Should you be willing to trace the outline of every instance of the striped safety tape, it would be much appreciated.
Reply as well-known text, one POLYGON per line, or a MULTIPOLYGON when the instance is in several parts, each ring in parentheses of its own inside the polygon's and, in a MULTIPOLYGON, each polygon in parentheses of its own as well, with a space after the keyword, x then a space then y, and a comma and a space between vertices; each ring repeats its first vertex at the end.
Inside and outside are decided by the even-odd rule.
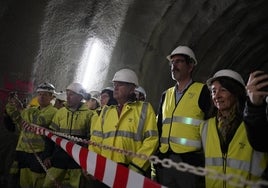
POLYGON ((34 127, 24 121, 23 125, 25 129, 33 131, 37 134, 45 135, 53 141, 63 149, 84 169, 90 174, 100 181, 111 187, 118 188, 126 187, 127 188, 163 188, 165 187, 148 178, 143 176, 137 172, 133 171, 126 167, 106 158, 79 145, 53 134, 52 132, 47 129, 34 125, 34 127))

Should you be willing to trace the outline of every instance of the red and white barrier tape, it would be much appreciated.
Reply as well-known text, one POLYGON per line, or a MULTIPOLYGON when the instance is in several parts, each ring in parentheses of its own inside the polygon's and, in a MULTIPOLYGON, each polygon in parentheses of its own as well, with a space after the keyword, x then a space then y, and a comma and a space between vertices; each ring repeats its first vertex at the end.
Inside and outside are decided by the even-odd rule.
POLYGON ((118 188, 124 187, 131 188, 140 188, 138 187, 145 188, 147 187, 152 188, 163 188, 165 187, 148 178, 143 176, 136 172, 131 170, 126 167, 104 157, 94 152, 90 151, 86 148, 80 146, 63 138, 57 136, 47 129, 40 127, 36 125, 31 125, 23 121, 23 126, 25 129, 40 135, 45 135, 53 141, 63 149, 84 169, 90 174, 94 176, 94 177, 107 185, 111 187, 118 188))

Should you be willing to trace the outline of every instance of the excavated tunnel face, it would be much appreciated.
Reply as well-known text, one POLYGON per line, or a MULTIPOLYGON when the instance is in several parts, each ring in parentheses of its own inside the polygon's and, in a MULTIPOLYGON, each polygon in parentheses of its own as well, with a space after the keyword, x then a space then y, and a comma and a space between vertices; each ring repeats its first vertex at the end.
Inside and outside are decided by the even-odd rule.
POLYGON ((17 0, 6 0, 1 3, 0 16, 1 25, 0 30, 1 82, 1 95, 4 100, 8 91, 15 90, 26 95, 32 93, 37 84, 46 81, 53 83, 59 91, 64 90, 70 82, 79 81, 89 90, 98 90, 111 85, 111 80, 115 71, 123 67, 130 67, 138 73, 140 85, 146 90, 148 100, 156 109, 162 92, 167 88, 174 85, 166 57, 177 45, 188 45, 194 50, 198 63, 193 72, 194 79, 203 82, 218 70, 228 68, 239 72, 246 80, 250 72, 257 69, 268 71, 267 59, 268 55, 268 1, 264 0, 254 1, 244 0, 208 1, 202 0, 198 1, 192 0, 152 0, 144 1, 126 0, 120 1, 114 0, 110 1, 106 0, 97 1, 67 0, 57 1, 31 0, 24 2, 17 0))

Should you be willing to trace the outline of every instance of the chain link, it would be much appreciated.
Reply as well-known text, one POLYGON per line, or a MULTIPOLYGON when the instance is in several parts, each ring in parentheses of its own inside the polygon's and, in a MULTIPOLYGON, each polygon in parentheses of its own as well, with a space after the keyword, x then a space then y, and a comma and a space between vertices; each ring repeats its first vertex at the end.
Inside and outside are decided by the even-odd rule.
MULTIPOLYGON (((161 164, 163 167, 168 168, 172 168, 172 167, 179 171, 185 172, 189 172, 196 175, 201 176, 206 176, 210 178, 215 179, 226 181, 229 184, 233 186, 240 187, 246 186, 253 187, 259 187, 263 185, 264 187, 264 185, 268 186, 268 181, 261 180, 257 181, 251 181, 247 180, 243 177, 235 174, 224 174, 212 169, 204 168, 200 167, 196 167, 183 162, 179 162, 179 163, 174 162, 170 159, 165 158, 161 160, 158 156, 154 156, 154 155, 149 157, 145 155, 141 154, 134 153, 133 151, 129 151, 117 148, 112 146, 104 145, 89 140, 89 141, 83 139, 78 141, 94 146, 99 147, 103 149, 109 150, 123 154, 132 157, 136 157, 144 160, 148 160, 152 163, 156 165, 157 164, 161 164)), ((77 142, 78 140, 78 139, 69 135, 57 132, 54 132, 54 134, 59 135, 73 141, 77 142)))
MULTIPOLYGON (((23 127, 22 133, 24 137, 27 141, 28 145, 27 144, 28 149, 30 149, 33 153, 38 162, 41 166, 45 172, 46 174, 49 178, 54 184, 56 188, 61 188, 61 186, 52 175, 53 174, 49 173, 48 169, 44 164, 40 157, 39 157, 35 151, 31 142, 28 137, 23 131, 23 130, 28 131, 35 133, 36 133, 38 129, 40 130, 36 125, 32 124, 31 125, 30 127, 28 123, 26 127, 23 127)), ((40 132, 39 133, 40 135, 40 132)))
MULTIPOLYGON (((149 157, 143 154, 138 154, 132 151, 122 149, 111 146, 105 145, 89 140, 78 138, 74 136, 68 135, 64 133, 48 130, 51 132, 56 135, 67 139, 74 142, 78 142, 90 145, 101 148, 107 150, 111 150, 111 151, 120 153, 130 157, 134 157, 139 158, 144 160, 148 160, 155 165, 160 163, 163 167, 168 168, 172 168, 172 167, 179 171, 185 172, 189 172, 195 175, 208 177, 212 179, 222 180, 233 186, 240 187, 246 186, 253 187, 268 186, 268 181, 261 180, 257 181, 251 181, 247 180, 243 177, 235 174, 224 174, 212 169, 205 168, 201 167, 196 167, 186 163, 182 162, 177 163, 172 161, 171 159, 165 158, 161 160, 158 156, 153 155, 149 157)), ((35 127, 37 126, 36 124, 35 127)))

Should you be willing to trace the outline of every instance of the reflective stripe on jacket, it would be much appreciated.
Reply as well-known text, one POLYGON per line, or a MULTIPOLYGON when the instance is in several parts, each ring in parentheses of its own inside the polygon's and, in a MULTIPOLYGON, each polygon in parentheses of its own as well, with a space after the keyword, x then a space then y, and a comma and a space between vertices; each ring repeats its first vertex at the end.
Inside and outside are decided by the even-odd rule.
MULTIPOLYGON (((205 164, 206 168, 212 169, 224 174, 229 175, 233 174, 234 175, 241 176, 247 180, 260 180, 261 175, 265 168, 267 164, 267 153, 258 152, 253 149, 248 141, 244 122, 241 123, 229 145, 227 154, 222 153, 220 145, 220 140, 217 132, 216 123, 216 117, 211 118, 203 124, 202 123, 200 132, 202 137, 202 144, 204 149, 205 157, 205 164)), ((235 187, 222 180, 212 179, 206 176, 206 187, 222 187, 227 188, 235 187)))
MULTIPOLYGON (((157 129, 155 112, 150 104, 146 102, 136 101, 136 102, 124 104, 120 117, 118 117, 117 106, 106 106, 102 111, 97 121, 92 130, 91 140, 98 143, 105 145, 111 146, 128 151, 131 151, 137 154, 143 154, 147 156, 151 156, 154 153, 158 146, 158 129, 157 129)), ((112 150, 106 149, 102 149, 98 147, 93 147, 91 144, 88 148, 118 163, 122 163, 126 165, 133 164, 144 170, 146 170, 149 166, 149 162, 145 160, 139 158, 135 158, 112 150)))
POLYGON ((58 110, 58 111, 55 115, 50 126, 51 129, 59 132, 74 136, 77 136, 81 138, 85 138, 89 139, 90 129, 91 123, 91 119, 93 115, 93 111, 89 110, 85 104, 82 104, 80 108, 74 112, 69 110, 67 107, 64 107, 58 110))
POLYGON ((194 82, 185 92, 180 101, 176 104, 175 98, 176 94, 176 88, 174 87, 170 88, 166 91, 166 95, 162 107, 163 120, 162 125, 162 134, 160 140, 161 144, 160 149, 161 153, 166 153, 170 148, 173 152, 178 153, 184 153, 189 152, 196 151, 201 149, 201 143, 199 133, 200 124, 202 123, 204 118, 204 114, 199 107, 198 102, 200 94, 204 84, 200 83, 194 82))
MULTIPOLYGON (((23 110, 21 114, 22 119, 29 123, 31 123, 47 128, 50 124, 54 115, 57 111, 57 109, 50 104, 46 107, 40 110, 39 107, 31 107, 23 110)), ((18 151, 24 151, 29 153, 38 152, 42 152, 44 149, 44 137, 28 131, 22 130, 21 131, 16 149, 18 151), (30 147, 29 143, 30 144, 32 145, 30 147)))

